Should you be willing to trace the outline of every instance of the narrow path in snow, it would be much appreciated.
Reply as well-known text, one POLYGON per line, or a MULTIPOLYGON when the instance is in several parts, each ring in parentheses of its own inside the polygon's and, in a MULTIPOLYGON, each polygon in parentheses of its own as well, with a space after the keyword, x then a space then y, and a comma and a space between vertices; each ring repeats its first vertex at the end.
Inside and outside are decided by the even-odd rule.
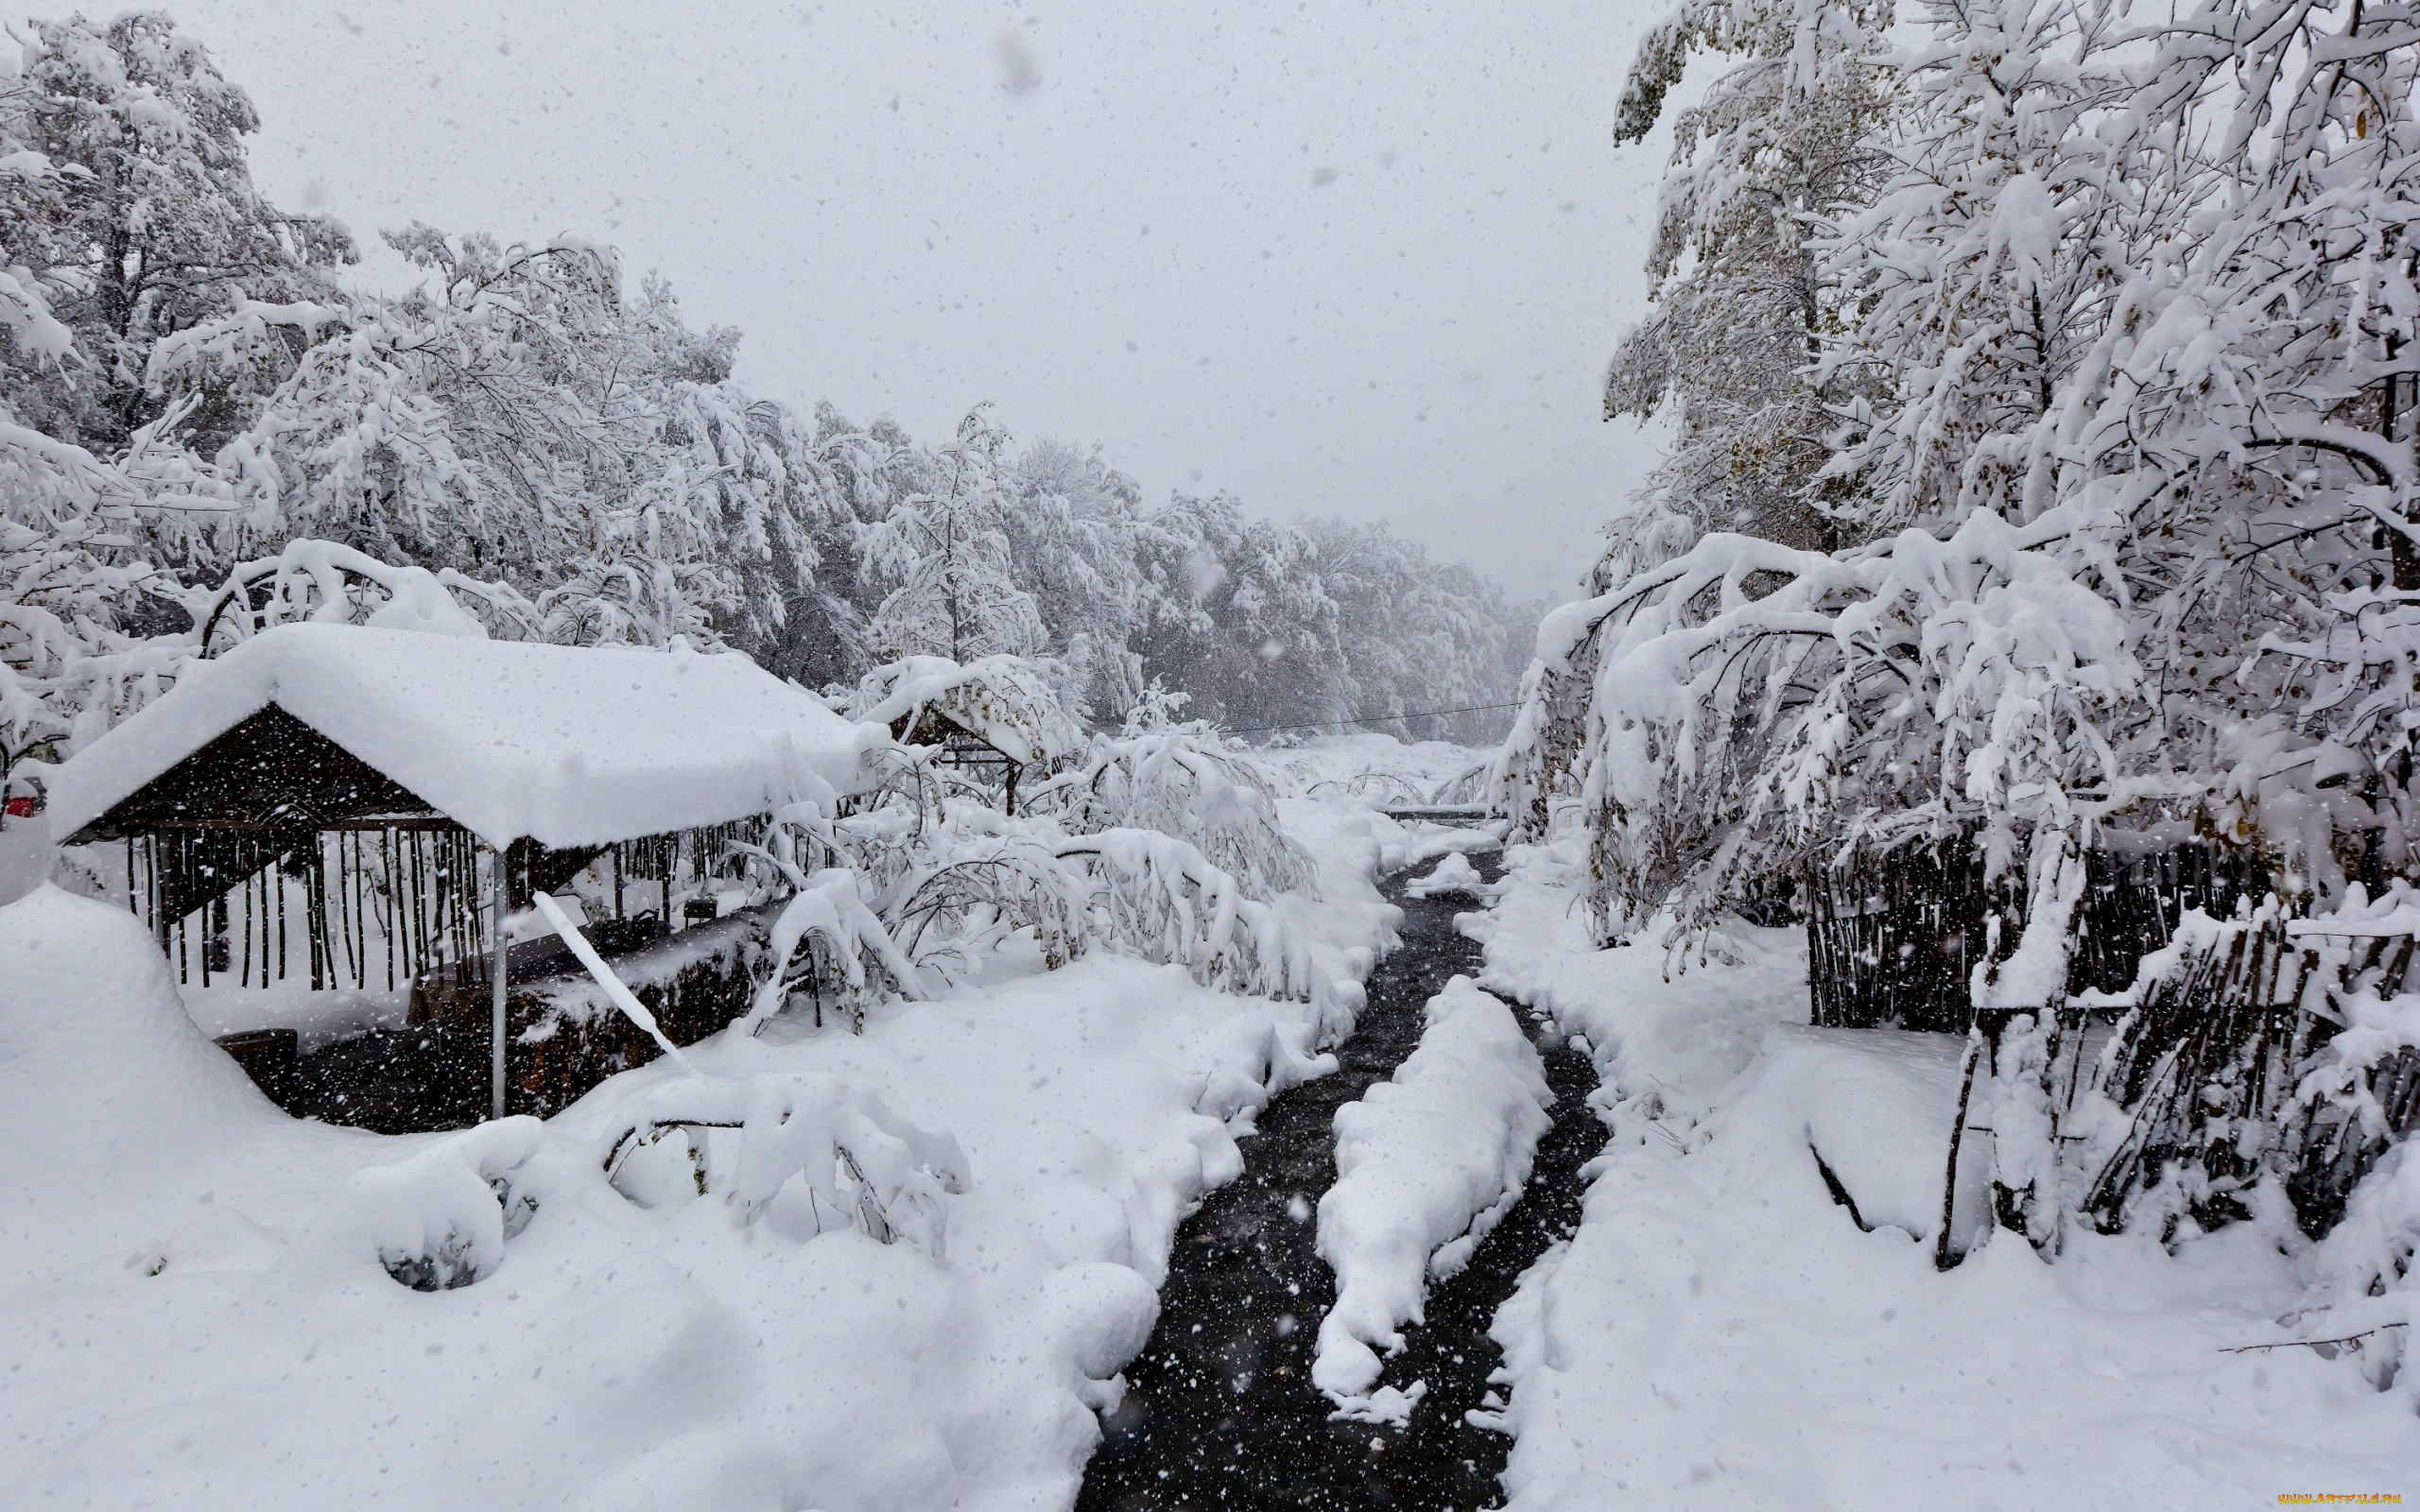
MULTIPOLYGON (((1586 1056, 1560 1046, 1543 1056, 1556 1105, 1526 1192, 1457 1277, 1430 1291, 1426 1325, 1408 1329, 1406 1352, 1387 1362, 1381 1385, 1428 1384, 1405 1429, 1329 1419, 1333 1406, 1309 1379, 1320 1320, 1335 1298, 1335 1278, 1315 1254, 1311 1207, 1335 1180, 1333 1116, 1397 1066, 1420 1042, 1423 1005, 1456 973, 1478 974, 1480 948, 1453 930, 1453 916, 1473 906, 1469 897, 1411 898, 1401 873, 1384 890, 1405 912, 1401 946, 1370 975, 1367 1006, 1337 1073, 1284 1094, 1261 1114, 1257 1135, 1243 1142, 1246 1174, 1215 1194, 1179 1231, 1154 1336, 1126 1371, 1131 1386, 1086 1473, 1078 1512, 1225 1507, 1465 1509, 1501 1504, 1497 1482, 1511 1440, 1465 1421, 1465 1412, 1486 1409, 1500 1354, 1486 1330, 1523 1271, 1580 1221, 1581 1168, 1602 1145, 1606 1131, 1585 1101, 1597 1081, 1586 1056)), ((1491 859, 1479 868, 1489 882, 1500 874, 1491 859)))

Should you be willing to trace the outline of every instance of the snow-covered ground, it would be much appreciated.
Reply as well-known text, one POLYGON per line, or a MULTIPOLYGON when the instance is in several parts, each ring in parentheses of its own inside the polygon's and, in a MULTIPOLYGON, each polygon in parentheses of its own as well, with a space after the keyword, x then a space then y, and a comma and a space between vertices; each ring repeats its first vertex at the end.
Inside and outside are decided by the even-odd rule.
POLYGON ((1483 987, 1547 1011, 1593 1053, 1613 1138, 1593 1169, 1582 1229, 1531 1270, 1493 1331, 1506 1349, 1514 1446, 1506 1480, 1512 1508, 2183 1507, 2273 1505, 2281 1492, 2420 1492, 2420 1432, 2404 1393, 2379 1394, 2350 1365, 2301 1349, 2226 1352, 2283 1336, 2273 1320, 2296 1301, 2295 1235, 2285 1221, 2242 1224, 2164 1249, 2149 1237, 2077 1234, 2048 1265, 2019 1236, 1989 1230, 1974 1194, 1962 1192, 1955 1236, 1978 1247, 1946 1274, 1932 1265, 1957 1081, 1958 1043, 1948 1037, 1807 1028, 1803 937, 1794 930, 1727 929, 1675 974, 1653 945, 1590 951, 1573 888, 1576 854, 1515 847, 1499 906, 1464 923, 1487 947, 1483 987), (1822 1169, 1828 1166, 1862 1221, 1832 1197, 1822 1169))
MULTIPOLYGON (((1322 1072, 1357 993, 1318 1006, 1207 991, 1181 971, 1094 954, 1054 972, 1013 948, 936 1001, 878 1006, 861 1036, 786 1021, 693 1048, 702 1081, 661 1062, 614 1079, 556 1119, 393 1139, 285 1118, 204 1040, 141 926, 124 913, 45 888, 0 909, 0 1426, 8 1505, 1060 1508, 1070 1503, 1121 1366, 1149 1334, 1175 1227, 1207 1188, 1236 1176, 1253 1116, 1276 1091, 1322 1072), (870 1215, 828 1174, 844 1142, 883 1206, 870 1215), (412 1291, 389 1267, 412 1257, 458 1288, 412 1291), (736 1126, 622 1135, 666 1116, 736 1126)), ((2055 1265, 1985 1221, 1973 1156, 1951 1227, 1962 1265, 1932 1268, 1958 1053, 1946 1037, 1809 1029, 1797 932, 1726 929, 1677 971, 1656 947, 1588 950, 1568 851, 1516 848, 1492 909, 1463 919, 1486 945, 1486 974, 1440 996, 1416 1057, 1340 1125, 1340 1176, 1319 1217, 1343 1296, 1331 1322, 1341 1363, 1417 1315, 1424 1283, 1521 1180, 1535 1136, 1534 1057, 1497 996, 1547 1011, 1593 1055, 1613 1139, 1592 1171, 1582 1228, 1532 1270, 1501 1314, 1513 1507, 2229 1506, 2303 1491, 2420 1493, 2411 1400, 2304 1348, 2257 1350, 2302 1293, 2290 1227, 2257 1221, 2178 1244, 2074 1234, 2055 1265)), ((1320 862, 1322 898, 1286 901, 1327 974, 1357 980, 1391 927, 1374 872, 1492 841, 1384 816, 1374 795, 1298 785, 1280 812, 1320 862)), ((1384 768, 1385 749, 1348 741, 1288 756, 1315 782, 1384 768)), ((1410 747, 1395 758, 1411 784, 1459 761, 1410 747)))
POLYGON ((1420 1044, 1393 1074, 1336 1112, 1338 1179, 1317 1205, 1317 1251, 1337 1274, 1337 1301, 1322 1321, 1312 1379, 1352 1416, 1404 1423, 1422 1383, 1370 1393, 1382 1369, 1377 1350, 1401 1349, 1400 1325, 1423 1319, 1427 1280, 1455 1275, 1525 1188, 1552 1100, 1538 1054, 1505 1004, 1458 975, 1426 1005, 1420 1044))
MULTIPOLYGON (((660 1062, 615 1078, 549 1123, 515 1119, 460 1134, 386 1138, 285 1118, 195 1028, 141 926, 123 912, 44 888, 0 911, 0 1136, 10 1168, 0 1220, 0 1431, 9 1505, 915 1508, 1067 1506, 1123 1365, 1149 1333, 1174 1227, 1205 1190, 1241 1170, 1236 1140, 1272 1094, 1334 1064, 1318 1047, 1345 1031, 1357 988, 1322 1007, 1208 991, 1181 970, 1093 954, 1055 972, 1010 951, 973 987, 874 1010, 860 1037, 777 1021, 755 1040, 727 1034, 690 1051, 705 1083, 660 1062), (845 1136, 902 1239, 880 1245, 832 1190, 832 1140, 845 1136), (675 1131, 605 1167, 623 1130, 666 1115, 717 1121, 749 1126, 675 1131), (382 1255, 476 1280, 453 1290, 415 1291, 392 1280, 382 1255)), ((1383 846, 1408 834, 1359 806, 1288 802, 1321 865, 1321 898, 1286 901, 1323 970, 1349 984, 1365 972, 1392 919, 1371 884, 1383 846)))

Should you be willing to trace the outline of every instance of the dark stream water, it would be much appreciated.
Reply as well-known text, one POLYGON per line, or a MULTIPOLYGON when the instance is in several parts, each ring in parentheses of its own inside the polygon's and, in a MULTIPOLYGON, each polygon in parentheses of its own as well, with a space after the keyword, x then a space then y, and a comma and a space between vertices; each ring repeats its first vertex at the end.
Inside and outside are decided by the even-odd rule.
MULTIPOLYGON (((1374 971, 1357 1034, 1340 1052, 1340 1070, 1273 1100, 1244 1144, 1246 1174, 1214 1194, 1178 1231, 1157 1331, 1126 1372, 1131 1386, 1086 1472, 1078 1512, 1266 1507, 1461 1509, 1501 1505, 1497 1483, 1511 1440, 1465 1421, 1464 1413, 1498 1404, 1488 1378, 1501 1358, 1486 1329, 1524 1270, 1580 1221, 1581 1167, 1601 1148, 1606 1131, 1585 1101, 1597 1081, 1585 1056, 1560 1044, 1544 1055, 1555 1106, 1528 1190, 1456 1279, 1431 1288, 1425 1326, 1407 1330, 1408 1349, 1387 1364, 1382 1383, 1407 1389, 1417 1380, 1428 1387, 1405 1429, 1328 1418, 1333 1405, 1309 1382, 1319 1322, 1336 1296, 1332 1272, 1316 1257, 1310 1209, 1335 1180, 1333 1114, 1392 1071, 1418 1045, 1424 1005, 1455 974, 1478 974, 1480 948, 1453 930, 1453 915, 1475 906, 1468 898, 1411 899, 1398 875, 1385 891, 1405 912, 1401 946, 1374 971)), ((1474 857, 1487 881, 1500 875, 1494 862, 1474 857)), ((1515 1008, 1545 1050, 1544 1028, 1515 1008)))

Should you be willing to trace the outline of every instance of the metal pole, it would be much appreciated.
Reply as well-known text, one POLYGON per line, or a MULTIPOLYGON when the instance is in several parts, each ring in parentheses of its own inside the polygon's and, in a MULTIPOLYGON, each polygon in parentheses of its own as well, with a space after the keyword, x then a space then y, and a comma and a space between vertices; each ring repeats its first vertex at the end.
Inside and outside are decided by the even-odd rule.
POLYGON ((493 971, 492 1060, 492 1117, 499 1120, 506 1116, 508 987, 510 936, 505 923, 509 905, 507 882, 508 868, 504 848, 493 850, 493 909, 494 954, 493 971))

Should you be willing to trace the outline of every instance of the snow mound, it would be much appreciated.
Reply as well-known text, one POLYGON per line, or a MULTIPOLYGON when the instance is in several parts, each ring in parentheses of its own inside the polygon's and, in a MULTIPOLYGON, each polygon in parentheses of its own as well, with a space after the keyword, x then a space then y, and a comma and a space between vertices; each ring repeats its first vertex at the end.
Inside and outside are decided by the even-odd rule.
POLYGON ((0 1136, 18 1149, 42 1148, 44 1168, 123 1166, 130 1160, 165 1158, 220 1132, 284 1118, 228 1056, 207 1040, 188 1016, 154 939, 131 914, 44 884, 0 911, 0 1136), (89 1140, 63 1145, 57 1136, 62 1126, 103 1136, 112 1148, 105 1154, 89 1140))
POLYGON ((0 1145, 15 1152, 0 1219, 0 1269, 19 1275, 75 1263, 145 1238, 140 1210, 155 1195, 208 1183, 196 1177, 232 1150, 289 1123, 231 1059, 204 1038, 185 1012, 155 940, 129 913, 43 885, 0 911, 0 1145))
POLYGON ((1408 885, 1407 892, 1411 896, 1423 899, 1443 896, 1465 896, 1483 902, 1491 892, 1478 871, 1461 850, 1447 853, 1428 873, 1408 885))
MULTIPOLYGON (((1756 1125, 1756 1136, 1781 1145, 1801 1137, 1859 1228, 1891 1229, 1929 1244, 1940 1225, 1946 1154, 1959 1088, 1962 1042, 1955 1037, 1879 1029, 1838 1030, 1779 1024, 1769 1031, 1758 1059, 1736 1092, 1729 1123, 1735 1133, 1756 1125)), ((1989 1223, 1987 1182, 1980 1141, 1962 1154, 1962 1185, 1953 1246, 1962 1252, 1977 1228, 1989 1223)))
POLYGON ((1401 1349, 1400 1323, 1424 1319, 1426 1280, 1453 1276, 1523 1191, 1552 1100, 1538 1054, 1506 1005, 1458 975, 1427 1005, 1422 1042, 1393 1074, 1336 1113, 1338 1181, 1319 1203, 1317 1251, 1338 1277, 1338 1300, 1321 1324, 1313 1382, 1350 1413, 1368 1414, 1367 1394, 1382 1369, 1374 1346, 1401 1349))

